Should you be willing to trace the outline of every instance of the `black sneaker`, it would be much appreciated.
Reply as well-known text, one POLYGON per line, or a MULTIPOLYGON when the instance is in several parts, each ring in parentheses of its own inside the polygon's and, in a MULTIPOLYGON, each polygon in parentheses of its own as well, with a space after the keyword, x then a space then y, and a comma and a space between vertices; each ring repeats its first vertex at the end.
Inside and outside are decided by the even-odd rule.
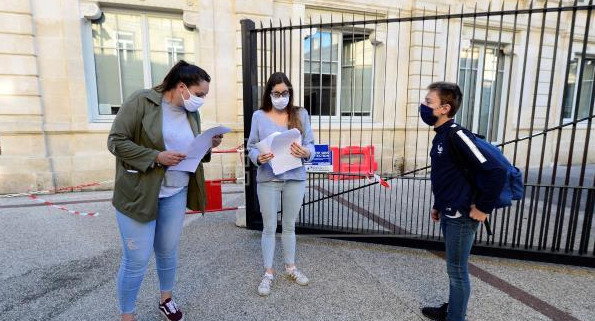
POLYGON ((423 307, 421 310, 423 315, 432 320, 441 321, 446 321, 448 305, 448 303, 445 303, 439 307, 423 307))
POLYGON ((162 314, 165 318, 166 320, 171 321, 181 321, 183 320, 183 316, 182 312, 178 307, 176 303, 171 298, 167 298, 163 303, 159 304, 159 309, 162 314))

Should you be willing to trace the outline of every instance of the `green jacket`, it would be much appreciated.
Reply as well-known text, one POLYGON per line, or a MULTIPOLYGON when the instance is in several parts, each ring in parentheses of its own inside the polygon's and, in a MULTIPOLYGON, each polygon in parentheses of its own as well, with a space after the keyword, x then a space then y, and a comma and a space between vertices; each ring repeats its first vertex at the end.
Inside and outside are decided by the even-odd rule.
MULTIPOLYGON (((110 152, 116 156, 116 175, 112 203, 118 211, 140 222, 148 222, 156 219, 158 212, 158 200, 161 184, 165 173, 166 167, 156 165, 156 157, 160 151, 166 151, 162 133, 162 94, 152 89, 136 91, 124 102, 115 119, 108 137, 107 145, 110 152)), ((204 212, 206 203, 205 180, 202 162, 210 162, 210 152, 199 165, 195 173, 190 175, 190 179, 188 187, 187 208, 204 212)), ((200 119, 198 113, 188 113, 188 119, 194 135, 200 134, 200 119)))

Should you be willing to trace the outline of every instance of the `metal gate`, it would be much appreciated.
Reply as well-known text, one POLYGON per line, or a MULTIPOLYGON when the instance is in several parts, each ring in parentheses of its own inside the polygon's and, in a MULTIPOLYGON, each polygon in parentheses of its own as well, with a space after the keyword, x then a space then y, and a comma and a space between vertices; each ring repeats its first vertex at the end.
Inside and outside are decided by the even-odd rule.
MULTIPOLYGON (((307 21, 267 22, 242 21, 244 132, 247 141, 253 111, 259 108, 262 91, 269 75, 276 71, 284 71, 292 82, 295 94, 294 102, 308 110, 318 144, 329 144, 339 153, 337 171, 329 174, 309 173, 306 195, 297 225, 300 232, 330 237, 432 249, 443 249, 439 225, 432 222, 429 213, 433 201, 429 176, 429 151, 433 131, 419 120, 417 107, 430 83, 442 80, 459 83, 465 97, 455 120, 500 147, 504 153, 524 173, 525 197, 508 208, 496 210, 491 216, 493 235, 488 236, 482 226, 478 232, 473 252, 478 254, 590 266, 595 266, 595 228, 592 223, 595 201, 595 149, 591 140, 595 99, 595 28, 592 0, 587 3, 545 2, 542 7, 519 8, 518 3, 497 8, 440 8, 367 14, 312 10, 307 21), (381 187, 371 174, 377 174, 390 183, 391 189, 381 187)), ((247 225, 258 230, 262 225, 256 193, 256 169, 247 159, 246 178, 247 225)))

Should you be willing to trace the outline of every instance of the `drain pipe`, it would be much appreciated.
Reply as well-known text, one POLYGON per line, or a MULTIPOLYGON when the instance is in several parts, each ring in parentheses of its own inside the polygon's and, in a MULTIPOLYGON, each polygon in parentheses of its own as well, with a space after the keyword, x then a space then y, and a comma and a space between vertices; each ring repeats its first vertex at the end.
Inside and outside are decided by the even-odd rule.
POLYGON ((36 19, 34 0, 29 0, 32 19, 32 34, 34 42, 33 44, 34 48, 35 59, 37 71, 37 85, 40 97, 40 106, 42 119, 42 123, 41 127, 44 143, 44 157, 47 159, 51 176, 51 187, 54 191, 57 187, 57 180, 55 170, 54 162, 51 156, 51 153, 49 149, 48 136, 46 131, 46 127, 47 123, 46 118, 45 106, 43 98, 43 89, 41 85, 40 75, 39 52, 37 40, 38 40, 37 36, 36 19))

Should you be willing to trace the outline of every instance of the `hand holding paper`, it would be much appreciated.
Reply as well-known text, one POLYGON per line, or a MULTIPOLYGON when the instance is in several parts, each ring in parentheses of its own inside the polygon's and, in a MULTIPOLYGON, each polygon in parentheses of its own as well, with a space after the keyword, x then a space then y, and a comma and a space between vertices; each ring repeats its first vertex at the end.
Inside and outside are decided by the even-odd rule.
POLYGON ((294 157, 301 158, 308 158, 310 155, 310 151, 299 143, 293 142, 290 147, 291 149, 291 153, 294 157))
POLYGON ((301 147, 301 134, 299 130, 294 128, 294 129, 289 130, 282 133, 276 132, 270 135, 255 145, 257 146, 261 154, 266 154, 271 153, 275 156, 270 161, 271 166, 275 175, 278 175, 295 168, 302 166, 302 160, 298 157, 292 156, 292 144, 296 144, 301 147))
POLYGON ((173 151, 163 151, 158 154, 157 159, 158 163, 167 166, 174 166, 178 164, 185 159, 186 155, 182 153, 180 153, 173 151))
POLYGON ((270 161, 274 156, 272 153, 262 153, 258 155, 257 160, 258 164, 261 165, 266 163, 270 161))
POLYGON ((199 164, 202 159, 213 145, 213 138, 217 136, 222 135, 231 131, 231 129, 223 126, 216 126, 218 127, 211 128, 196 136, 187 151, 183 152, 187 157, 175 166, 169 167, 169 170, 185 171, 190 172, 195 172, 199 164))
POLYGON ((217 147, 221 144, 223 137, 222 133, 221 135, 217 135, 213 137, 212 142, 212 148, 216 148, 217 147))

